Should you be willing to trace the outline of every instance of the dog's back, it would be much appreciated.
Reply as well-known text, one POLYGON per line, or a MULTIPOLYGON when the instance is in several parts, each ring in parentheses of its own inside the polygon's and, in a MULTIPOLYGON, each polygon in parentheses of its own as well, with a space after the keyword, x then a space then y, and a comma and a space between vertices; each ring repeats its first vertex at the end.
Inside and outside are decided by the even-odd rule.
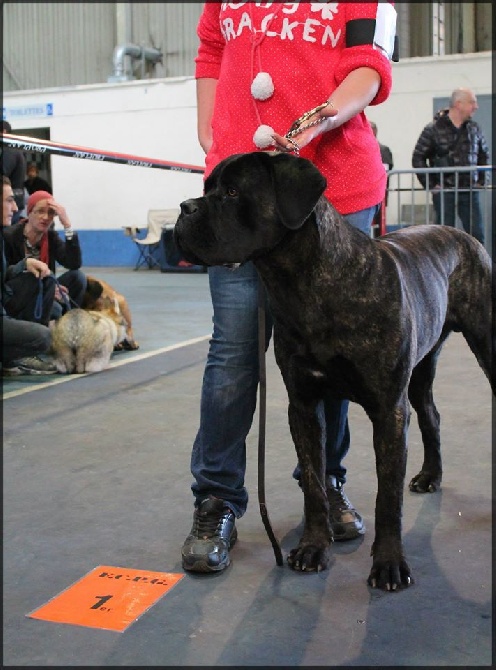
POLYGON ((62 373, 84 373, 101 371, 108 366, 114 346, 125 338, 125 323, 116 304, 101 312, 89 311, 77 308, 69 311, 57 321, 52 331, 52 349, 58 371, 62 373))

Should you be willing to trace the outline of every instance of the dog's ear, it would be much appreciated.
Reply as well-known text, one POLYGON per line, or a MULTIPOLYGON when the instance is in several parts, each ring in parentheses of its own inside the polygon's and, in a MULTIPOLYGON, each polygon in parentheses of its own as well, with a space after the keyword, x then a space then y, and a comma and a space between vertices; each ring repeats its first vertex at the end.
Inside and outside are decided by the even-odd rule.
POLYGON ((280 153, 271 156, 274 188, 276 197, 276 207, 283 224, 290 229, 296 229, 301 227, 312 211, 326 188, 327 182, 325 178, 315 166, 309 160, 288 154, 280 153))

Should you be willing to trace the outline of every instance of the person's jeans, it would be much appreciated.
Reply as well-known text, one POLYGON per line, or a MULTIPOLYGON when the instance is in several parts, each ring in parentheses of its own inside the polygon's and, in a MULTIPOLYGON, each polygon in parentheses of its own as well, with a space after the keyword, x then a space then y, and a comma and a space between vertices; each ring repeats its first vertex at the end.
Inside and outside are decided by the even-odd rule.
POLYGON ((3 368, 13 367, 16 360, 42 353, 46 353, 49 349, 51 344, 51 334, 49 328, 41 324, 18 319, 7 316, 3 316, 1 321, 2 333, 2 346, 1 357, 3 368))
MULTIPOLYGON (((224 500, 238 518, 245 513, 248 502, 248 493, 245 487, 246 453, 246 438, 251 427, 256 406, 259 377, 258 350, 258 303, 259 277, 251 261, 235 270, 212 266, 208 271, 213 310, 213 331, 203 379, 200 409, 200 426, 193 446, 191 458, 191 471, 194 478, 192 489, 197 506, 209 494, 224 500)), ((348 401, 325 400, 326 433, 326 474, 333 474, 344 484, 346 472, 342 462, 351 444, 347 417, 348 401)), ((370 236, 371 224, 378 206, 345 216, 350 223, 370 236)), ((271 317, 267 310, 266 349, 269 343, 272 330, 271 317)), ((293 474, 297 480, 299 476, 298 466, 293 474)))
POLYGON ((457 213, 462 223, 465 231, 471 234, 484 245, 484 229, 482 213, 480 202, 480 192, 474 189, 473 191, 459 192, 455 198, 455 191, 446 191, 442 193, 433 192, 433 202, 436 218, 436 222, 448 226, 455 227, 457 213))

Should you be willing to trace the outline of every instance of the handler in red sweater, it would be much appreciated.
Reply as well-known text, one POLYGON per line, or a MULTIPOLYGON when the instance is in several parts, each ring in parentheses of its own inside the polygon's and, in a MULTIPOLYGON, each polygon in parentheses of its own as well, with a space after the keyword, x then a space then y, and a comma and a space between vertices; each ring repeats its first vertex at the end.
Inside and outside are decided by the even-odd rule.
MULTIPOLYGON (((206 156, 206 177, 221 160, 233 154, 262 150, 296 151, 314 163, 327 179, 326 197, 350 223, 370 235, 371 222, 385 194, 386 176, 376 140, 364 113, 365 107, 386 101, 392 85, 391 65, 396 19, 393 3, 254 3, 205 3, 198 27, 200 44, 196 61, 198 112, 198 137, 206 156), (305 124, 316 123, 285 138, 293 122, 305 112, 323 105, 305 124)), ((219 267, 208 268, 213 308, 213 332, 203 380, 199 429, 192 449, 191 466, 195 504, 193 524, 182 549, 183 569, 199 572, 221 571, 230 564, 230 550, 237 537, 235 520, 245 513, 249 497, 245 487, 246 441, 255 410, 258 381, 257 291, 259 278, 251 262, 235 270, 219 267)), ((336 540, 350 540, 365 532, 363 520, 343 491, 347 471, 341 463, 351 444, 347 419, 348 401, 326 401, 326 482, 330 507, 330 523, 336 540)), ((271 324, 267 332, 266 347, 270 338, 271 324)), ((299 478, 298 466, 292 476, 299 478)))

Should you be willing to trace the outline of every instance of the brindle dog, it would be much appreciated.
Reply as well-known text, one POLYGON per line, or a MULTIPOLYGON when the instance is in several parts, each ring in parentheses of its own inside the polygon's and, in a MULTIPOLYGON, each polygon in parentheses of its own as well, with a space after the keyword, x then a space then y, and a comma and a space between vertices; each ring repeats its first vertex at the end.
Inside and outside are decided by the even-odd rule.
POLYGON ((205 196, 183 202, 175 230, 176 241, 186 258, 195 264, 228 265, 253 261, 265 285, 273 317, 275 353, 289 396, 289 422, 302 472, 305 514, 304 531, 298 546, 289 553, 288 562, 296 571, 326 569, 332 537, 329 524, 318 406, 325 392, 360 403, 372 422, 378 484, 375 518, 375 537, 372 548, 373 564, 368 581, 371 586, 394 591, 413 582, 402 546, 401 527, 410 402, 417 414, 424 445, 424 464, 410 483, 410 489, 421 493, 438 489, 442 476, 439 415, 432 399, 432 387, 440 349, 451 331, 461 331, 494 389, 492 311, 492 262, 482 245, 473 237, 457 229, 435 225, 416 225, 374 240, 345 222, 323 195, 327 181, 309 160, 286 154, 257 152, 232 156, 219 164, 205 182, 205 196))

